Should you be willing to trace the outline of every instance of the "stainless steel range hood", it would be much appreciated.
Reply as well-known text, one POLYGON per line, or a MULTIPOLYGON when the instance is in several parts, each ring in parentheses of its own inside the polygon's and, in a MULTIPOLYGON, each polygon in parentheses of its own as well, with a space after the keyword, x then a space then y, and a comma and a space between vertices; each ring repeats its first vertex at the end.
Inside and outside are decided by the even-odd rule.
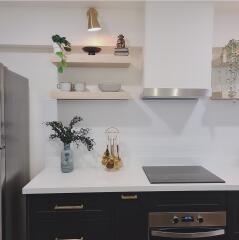
POLYGON ((144 88, 143 91, 142 95, 142 99, 146 99, 144 100, 151 99, 196 99, 201 98, 207 96, 208 90, 206 89, 201 89, 173 88, 144 88))

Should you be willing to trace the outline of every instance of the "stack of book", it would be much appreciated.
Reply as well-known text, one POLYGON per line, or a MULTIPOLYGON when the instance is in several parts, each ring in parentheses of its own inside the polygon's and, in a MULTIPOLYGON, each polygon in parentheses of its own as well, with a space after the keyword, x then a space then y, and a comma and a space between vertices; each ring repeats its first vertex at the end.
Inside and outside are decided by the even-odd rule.
POLYGON ((115 48, 114 55, 121 56, 128 56, 129 54, 129 49, 127 48, 115 48))

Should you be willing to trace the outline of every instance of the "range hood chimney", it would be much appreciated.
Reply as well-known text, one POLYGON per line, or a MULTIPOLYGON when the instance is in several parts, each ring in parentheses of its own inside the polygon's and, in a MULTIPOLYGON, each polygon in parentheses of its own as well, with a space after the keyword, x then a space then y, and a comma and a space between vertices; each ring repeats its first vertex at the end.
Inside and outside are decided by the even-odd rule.
POLYGON ((208 96, 208 92, 211 87, 211 67, 212 47, 213 13, 213 4, 206 2, 166 2, 152 1, 146 1, 145 6, 145 30, 144 53, 144 84, 144 88, 141 97, 144 99, 196 99, 208 96))
POLYGON ((143 91, 142 95, 142 99, 146 100, 155 99, 196 99, 200 98, 205 97, 207 96, 208 90, 206 89, 199 89, 179 88, 144 88, 143 91))

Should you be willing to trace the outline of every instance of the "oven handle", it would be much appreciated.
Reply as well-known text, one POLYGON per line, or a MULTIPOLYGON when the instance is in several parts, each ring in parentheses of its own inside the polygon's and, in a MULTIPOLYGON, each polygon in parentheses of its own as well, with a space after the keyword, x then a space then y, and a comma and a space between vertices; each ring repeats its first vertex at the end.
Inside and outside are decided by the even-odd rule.
POLYGON ((223 229, 219 229, 215 230, 202 232, 184 233, 178 232, 172 232, 160 230, 151 230, 151 235, 156 237, 173 238, 179 238, 183 239, 183 238, 187 239, 202 238, 206 238, 211 237, 224 235, 225 234, 225 230, 223 229))

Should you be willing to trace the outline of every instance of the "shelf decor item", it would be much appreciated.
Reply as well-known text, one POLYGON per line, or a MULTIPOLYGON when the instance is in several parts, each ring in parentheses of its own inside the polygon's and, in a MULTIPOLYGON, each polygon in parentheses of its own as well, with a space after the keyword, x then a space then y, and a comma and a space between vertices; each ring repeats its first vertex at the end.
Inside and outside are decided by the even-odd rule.
POLYGON ((116 47, 114 50, 114 55, 119 56, 128 56, 129 54, 129 50, 126 46, 125 42, 124 35, 120 34, 118 37, 116 47))
POLYGON ((80 116, 75 116, 70 122, 68 126, 64 126, 62 122, 58 121, 53 121, 44 123, 47 124, 45 125, 51 127, 54 133, 50 133, 49 139, 53 140, 58 139, 64 144, 64 148, 61 153, 61 170, 63 173, 67 173, 72 172, 74 168, 73 159, 73 152, 70 147, 71 143, 75 143, 78 148, 80 144, 81 143, 87 147, 88 151, 94 150, 93 149, 95 144, 94 139, 90 138, 88 135, 91 129, 87 128, 80 128, 79 130, 75 127, 83 120, 80 116))
POLYGON ((102 165, 106 167, 107 170, 119 170, 123 165, 122 159, 121 158, 119 154, 119 148, 118 139, 119 131, 118 129, 114 127, 109 127, 111 128, 106 129, 105 133, 106 133, 108 143, 105 151, 102 157, 102 165))
POLYGON ((102 92, 119 92, 121 89, 121 84, 119 83, 100 83, 99 82, 98 87, 102 92))
POLYGON ((84 52, 87 52, 89 56, 90 55, 96 55, 97 52, 98 54, 101 50, 101 48, 92 46, 87 46, 82 48, 84 52))
POLYGON ((69 41, 67 41, 65 37, 62 37, 56 34, 52 36, 53 46, 54 51, 55 55, 61 60, 57 63, 57 68, 59 73, 63 73, 65 68, 68 66, 66 60, 66 52, 71 52, 71 45, 69 41))

